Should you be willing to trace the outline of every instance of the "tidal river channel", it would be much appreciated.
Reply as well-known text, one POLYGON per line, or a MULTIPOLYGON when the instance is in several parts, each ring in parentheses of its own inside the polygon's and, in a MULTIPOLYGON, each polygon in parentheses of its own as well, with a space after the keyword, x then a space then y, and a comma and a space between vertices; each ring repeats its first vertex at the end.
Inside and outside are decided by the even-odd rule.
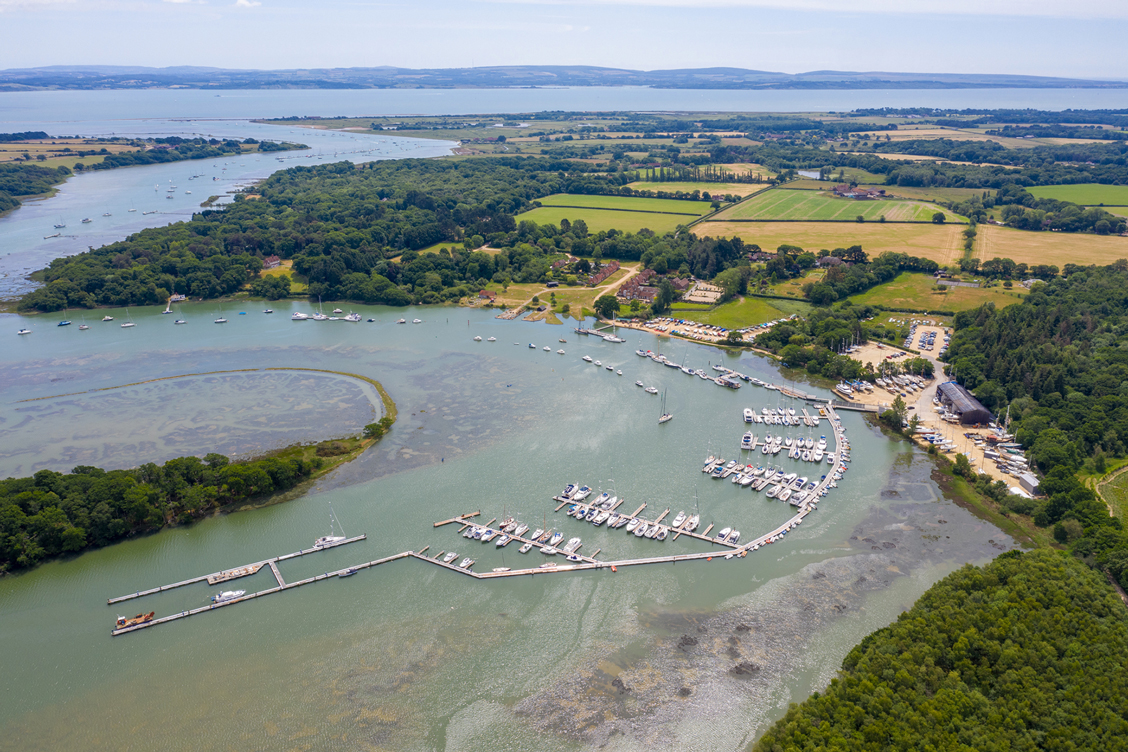
MULTIPOLYGON (((194 585, 110 607, 105 599, 307 548, 328 530, 331 509, 349 536, 367 534, 367 540, 281 563, 288 582, 424 546, 477 558, 476 570, 537 565, 546 557, 467 540, 433 522, 481 509, 483 521, 508 515, 584 538, 584 551, 608 559, 706 550, 702 541, 641 539, 554 514, 550 497, 573 481, 613 491, 632 508, 700 510, 703 525, 736 526, 748 540, 790 518, 791 507, 699 472, 707 454, 738 458, 743 407, 776 407, 780 394, 749 385, 734 392, 635 356, 634 348, 658 349, 701 369, 720 362, 771 382, 785 379, 769 360, 627 332, 625 345, 576 335, 570 327, 494 319, 490 312, 450 308, 357 308, 370 323, 290 321, 290 313, 310 306, 282 303, 271 316, 252 303, 226 305, 220 327, 215 303, 184 305, 182 327, 155 308, 130 310, 136 328, 122 329, 126 311, 88 313, 89 330, 55 326, 60 314, 0 319, 0 471, 11 476, 84 464, 121 467, 214 450, 249 454, 286 443, 352 433, 380 414, 380 403, 362 381, 306 369, 361 375, 381 382, 399 407, 397 425, 374 449, 287 501, 167 530, 0 580, 0 750, 509 749, 713 750, 745 748, 788 707, 829 682, 848 650, 866 634, 892 621, 937 579, 967 562, 985 562, 1014 543, 939 495, 927 457, 845 412, 854 460, 846 476, 799 529, 749 557, 479 581, 410 558, 114 638, 109 634, 115 616, 154 610, 161 616, 204 605, 220 587, 194 585), (636 379, 665 392, 674 421, 658 426, 659 400, 635 386, 636 379), (585 354, 624 371, 621 376, 581 361, 585 354)), ((232 585, 252 592, 272 586, 266 568, 232 585)))

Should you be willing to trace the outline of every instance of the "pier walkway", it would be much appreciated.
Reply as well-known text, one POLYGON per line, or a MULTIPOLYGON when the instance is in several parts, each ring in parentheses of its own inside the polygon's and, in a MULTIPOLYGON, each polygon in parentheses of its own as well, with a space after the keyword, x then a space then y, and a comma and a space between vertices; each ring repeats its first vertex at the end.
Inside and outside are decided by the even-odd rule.
POLYGON ((269 565, 281 585, 282 580, 276 566, 277 562, 296 558, 345 545, 366 539, 366 535, 357 536, 316 548, 299 550, 293 553, 267 559, 251 564, 189 579, 179 582, 108 599, 106 604, 110 605, 206 581, 210 584, 216 584, 256 573, 262 566, 269 565))

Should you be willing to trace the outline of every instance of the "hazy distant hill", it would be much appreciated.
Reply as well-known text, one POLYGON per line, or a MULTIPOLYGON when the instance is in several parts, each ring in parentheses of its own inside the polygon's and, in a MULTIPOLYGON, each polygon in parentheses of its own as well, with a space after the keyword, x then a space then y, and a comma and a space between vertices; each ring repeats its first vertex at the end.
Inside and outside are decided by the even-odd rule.
POLYGON ((347 89, 354 88, 449 88, 571 86, 648 86, 658 88, 738 89, 975 88, 1128 88, 1128 82, 1010 75, 819 71, 796 74, 729 68, 711 68, 644 71, 588 66, 509 66, 449 69, 409 69, 389 67, 275 70, 240 70, 187 66, 156 68, 125 66, 49 66, 51 67, 0 70, 0 90, 182 88, 216 89, 307 88, 347 89))

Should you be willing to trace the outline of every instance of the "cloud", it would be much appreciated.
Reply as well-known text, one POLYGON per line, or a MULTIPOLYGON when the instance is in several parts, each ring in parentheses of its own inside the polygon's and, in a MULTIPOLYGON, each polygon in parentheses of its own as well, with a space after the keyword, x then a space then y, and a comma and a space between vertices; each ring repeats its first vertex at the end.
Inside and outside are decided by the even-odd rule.
POLYGON ((261 2, 257 0, 236 0, 235 7, 250 8, 261 6, 261 2))
POLYGON ((899 14, 997 16, 1032 16, 1070 18, 1105 18, 1128 19, 1128 4, 1118 0, 1075 0, 1067 4, 1054 0, 953 0, 937 3, 932 0, 855 0, 845 4, 837 0, 483 0, 506 4, 582 6, 612 5, 687 8, 707 7, 787 10, 794 11, 824 11, 848 14, 899 14))

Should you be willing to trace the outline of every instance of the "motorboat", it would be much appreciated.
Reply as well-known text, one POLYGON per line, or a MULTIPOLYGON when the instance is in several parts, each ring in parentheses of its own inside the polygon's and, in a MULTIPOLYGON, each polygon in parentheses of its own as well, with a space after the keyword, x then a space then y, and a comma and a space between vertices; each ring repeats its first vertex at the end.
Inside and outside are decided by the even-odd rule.
POLYGON ((583 558, 576 554, 570 554, 565 558, 569 561, 576 562, 583 562, 583 558))
POLYGON ((346 540, 345 536, 336 536, 331 535, 320 537, 314 541, 313 548, 318 549, 332 546, 346 540))
POLYGON ((574 537, 566 543, 562 550, 567 554, 574 553, 581 545, 582 542, 580 537, 574 537))
POLYGON ((233 591, 224 591, 211 597, 211 602, 217 604, 231 601, 242 597, 247 592, 244 590, 235 590, 233 591))
POLYGON ((546 352, 551 352, 551 348, 548 346, 546 346, 541 349, 546 352))
POLYGON ((646 387, 644 391, 649 394, 655 395, 658 394, 658 390, 655 387, 651 386, 650 387, 646 387))
POLYGON ((636 380, 635 385, 639 387, 643 387, 645 386, 643 382, 641 381, 637 381, 636 380))
POLYGON ((715 539, 722 542, 726 541, 729 535, 732 531, 732 527, 724 527, 717 535, 715 539))
POLYGON ((668 536, 668 529, 663 526, 659 526, 659 531, 655 534, 654 538, 659 541, 664 541, 668 536))
POLYGON ((397 320, 396 323, 399 324, 405 324, 407 323, 406 319, 400 318, 402 319, 397 320))
POLYGON ((510 535, 506 534, 502 534, 497 540, 496 547, 499 548, 506 546, 512 539, 510 535))
POLYGON ((604 368, 609 371, 614 371, 614 370, 613 366, 609 365, 605 365, 604 368))
POLYGON ((17 334, 22 336, 23 335, 27 335, 31 333, 31 330, 26 328, 21 328, 23 329, 18 330, 17 334))
POLYGON ((566 499, 571 499, 574 493, 578 490, 578 486, 573 483, 569 483, 565 488, 560 497, 566 499))
POLYGON ((672 523, 672 528, 677 529, 686 521, 687 517, 686 513, 684 511, 680 511, 675 517, 672 523))
POLYGON ((555 546, 547 545, 539 549, 540 553, 547 555, 556 555, 559 551, 555 546))
POLYGON ((740 537, 740 532, 737 530, 735 530, 728 536, 727 541, 728 543, 733 544, 737 543, 740 537))
POLYGON ((530 540, 537 541, 543 537, 544 533, 544 529, 536 529, 530 537, 530 540))
POLYGON ((592 491, 593 490, 589 487, 585 485, 582 486, 574 493, 572 497, 574 501, 582 501, 589 496, 592 491))
POLYGON ((595 526, 599 526, 606 522, 611 513, 605 510, 598 513, 592 521, 595 526))
POLYGON ((519 523, 513 533, 511 534, 515 537, 519 537, 529 530, 529 526, 523 523, 519 523))
POLYGON ((479 336, 475 336, 472 341, 481 342, 482 340, 483 339, 479 336))
POLYGON ((338 578, 345 578, 354 575, 359 571, 355 568, 348 568, 338 573, 338 578))
POLYGON ((688 520, 685 525, 683 529, 688 532, 693 532, 699 525, 700 519, 699 515, 692 515, 688 520))
POLYGON ((360 314, 353 312, 351 312, 344 317, 343 316, 343 320, 356 323, 361 321, 362 319, 360 314))
POLYGON ((415 318, 412 323, 414 324, 418 324, 423 323, 421 319, 415 318))
POLYGON ((531 542, 527 542, 519 548, 519 553, 526 554, 532 549, 534 544, 531 542))
POLYGON ((338 308, 337 308, 332 311, 333 314, 339 314, 343 313, 343 310, 338 308))
POLYGON ((644 537, 649 527, 649 523, 639 521, 641 522, 635 529, 633 534, 637 537, 644 537))
POLYGON ((654 539, 659 531, 661 526, 657 524, 651 524, 644 535, 645 538, 650 539, 654 539))
POLYGON ((586 355, 582 357, 582 360, 589 363, 593 362, 591 357, 586 355))
MULTIPOLYGON (((271 309, 267 308, 268 309, 264 309, 262 313, 265 314, 273 314, 275 310, 271 309)), ((358 319, 359 321, 359 316, 358 319)))
POLYGON ((291 321, 302 321, 307 320, 311 317, 307 314, 299 312, 294 312, 291 317, 291 321))
POLYGON ((496 342, 496 338, 491 336, 486 340, 489 342, 496 342))
POLYGON ((754 415, 751 408, 745 408, 743 411, 744 423, 752 423, 754 419, 754 415))
POLYGON ((637 529, 641 522, 638 518, 632 518, 625 527, 628 533, 634 532, 637 529))
POLYGON ((460 568, 467 569, 475 563, 475 561, 468 557, 466 557, 459 563, 458 567, 460 568))
POLYGON ((178 325, 187 324, 186 320, 180 319, 176 319, 178 320, 174 321, 174 325, 178 325))
POLYGON ((556 351, 558 355, 559 354, 563 355, 566 354, 564 349, 559 349, 556 351))
POLYGON ((602 366, 602 365, 601 361, 597 360, 593 361, 594 365, 598 366, 602 366))
POLYGON ((223 324, 228 323, 228 319, 222 316, 214 320, 214 323, 219 324, 223 324))
POLYGON ((552 536, 548 543, 549 546, 555 547, 562 541, 564 536, 562 532, 555 532, 552 536))

